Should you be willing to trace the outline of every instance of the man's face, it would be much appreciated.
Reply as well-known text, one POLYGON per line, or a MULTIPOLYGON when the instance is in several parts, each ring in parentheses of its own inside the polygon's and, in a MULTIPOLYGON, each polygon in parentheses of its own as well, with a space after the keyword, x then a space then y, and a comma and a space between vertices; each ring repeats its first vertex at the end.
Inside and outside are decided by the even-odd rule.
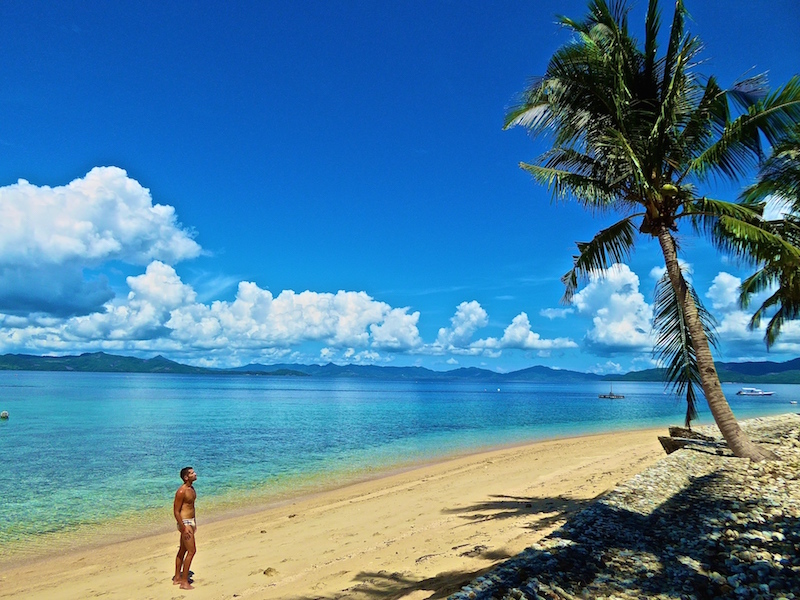
POLYGON ((187 472, 185 480, 187 483, 196 481, 197 479, 197 475, 194 470, 195 469, 191 469, 187 472))

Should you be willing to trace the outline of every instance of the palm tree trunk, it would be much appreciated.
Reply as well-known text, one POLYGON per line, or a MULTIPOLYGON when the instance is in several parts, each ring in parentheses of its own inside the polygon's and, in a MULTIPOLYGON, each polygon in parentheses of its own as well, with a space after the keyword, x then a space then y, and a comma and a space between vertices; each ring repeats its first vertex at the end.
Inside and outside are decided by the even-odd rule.
POLYGON ((679 302, 683 308, 687 326, 690 331, 704 394, 714 419, 729 447, 736 456, 758 461, 778 458, 774 453, 753 443, 741 429, 722 391, 721 386, 707 339, 699 318, 696 305, 688 292, 688 288, 679 266, 674 239, 667 228, 663 227, 658 232, 658 237, 664 257, 668 275, 679 302))

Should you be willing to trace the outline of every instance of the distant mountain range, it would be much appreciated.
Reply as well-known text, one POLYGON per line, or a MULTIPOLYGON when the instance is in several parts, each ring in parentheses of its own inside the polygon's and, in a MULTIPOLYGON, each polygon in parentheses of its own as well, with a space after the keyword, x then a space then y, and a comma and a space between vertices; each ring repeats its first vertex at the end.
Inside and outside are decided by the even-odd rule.
MULTIPOLYGON (((508 373, 501 373, 479 368, 461 368, 442 372, 420 367, 403 367, 356 365, 311 365, 281 364, 271 365, 253 364, 233 369, 213 369, 189 366, 159 356, 149 359, 141 359, 98 352, 72 356, 56 357, 10 354, 0 356, 0 370, 103 372, 202 374, 242 376, 281 376, 422 381, 445 380, 478 381, 490 383, 515 382, 564 383, 590 381, 663 381, 663 370, 652 369, 619 375, 601 375, 536 366, 508 373)), ((775 384, 779 383, 800 384, 800 357, 783 363, 769 362, 715 363, 722 382, 775 384)))
POLYGON ((402 367, 363 365, 338 365, 330 363, 325 365, 297 365, 291 364, 269 365, 252 364, 233 370, 241 372, 266 372, 278 369, 298 371, 310 376, 323 377, 340 377, 369 379, 426 381, 435 380, 470 380, 490 382, 526 381, 545 382, 596 381, 603 380, 602 376, 573 371, 552 369, 547 367, 537 366, 504 374, 480 368, 461 368, 448 371, 436 371, 421 367, 402 367))
MULTIPOLYGON (((716 368, 721 382, 729 383, 795 384, 800 383, 800 357, 783 363, 768 361, 734 363, 726 362, 715 362, 716 368)), ((612 377, 614 380, 629 381, 663 381, 663 369, 649 369, 612 377)))
MULTIPOLYGON (((143 373, 202 374, 229 374, 242 375, 237 371, 210 369, 186 365, 169 360, 160 355, 150 359, 146 359, 108 354, 101 352, 71 356, 55 357, 18 354, 7 354, 0 357, 0 370, 51 371, 143 373)), ((258 373, 266 375, 306 375, 298 371, 288 371, 277 368, 268 373, 258 373)))

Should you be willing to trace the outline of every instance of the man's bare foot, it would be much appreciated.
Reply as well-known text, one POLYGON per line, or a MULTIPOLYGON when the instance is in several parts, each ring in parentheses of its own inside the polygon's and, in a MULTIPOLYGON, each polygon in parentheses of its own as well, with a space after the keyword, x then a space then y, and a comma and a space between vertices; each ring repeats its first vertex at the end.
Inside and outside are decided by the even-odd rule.
POLYGON ((187 582, 181 581, 180 584, 180 589, 191 590, 195 588, 190 584, 187 582))
POLYGON ((179 585, 181 582, 180 578, 173 577, 172 579, 173 585, 179 585))

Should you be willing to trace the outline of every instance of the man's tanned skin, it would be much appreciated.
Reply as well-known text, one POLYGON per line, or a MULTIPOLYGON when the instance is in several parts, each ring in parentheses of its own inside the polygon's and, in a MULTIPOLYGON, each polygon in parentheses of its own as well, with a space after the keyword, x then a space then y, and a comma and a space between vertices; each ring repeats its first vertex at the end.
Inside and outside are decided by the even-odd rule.
POLYGON ((173 583, 183 589, 193 589, 189 579, 191 563, 196 551, 195 533, 196 529, 195 518, 195 506, 196 492, 193 487, 193 482, 198 479, 192 467, 185 467, 180 474, 183 483, 176 492, 174 502, 174 514, 180 534, 180 544, 175 563, 175 574, 173 578, 173 583))

